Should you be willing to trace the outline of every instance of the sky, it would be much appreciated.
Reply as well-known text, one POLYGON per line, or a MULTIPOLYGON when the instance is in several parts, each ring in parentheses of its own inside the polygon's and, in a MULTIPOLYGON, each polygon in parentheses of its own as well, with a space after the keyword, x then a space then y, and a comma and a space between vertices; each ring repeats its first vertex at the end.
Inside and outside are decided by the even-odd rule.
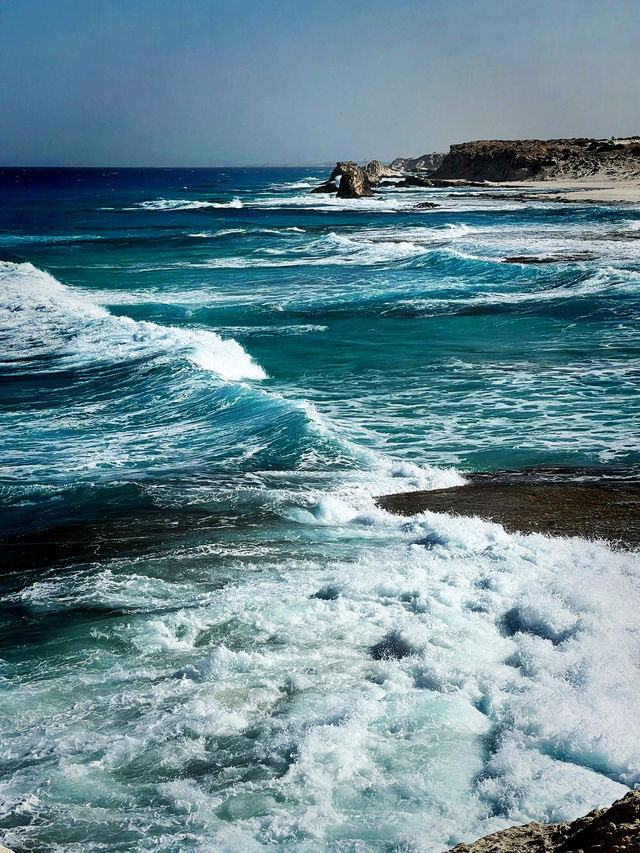
POLYGON ((9 165, 212 166, 221 165, 314 165, 342 159, 384 160, 448 149, 449 144, 471 140, 583 136, 604 137, 640 134, 640 0, 338 0, 0 0, 0 164, 9 165))

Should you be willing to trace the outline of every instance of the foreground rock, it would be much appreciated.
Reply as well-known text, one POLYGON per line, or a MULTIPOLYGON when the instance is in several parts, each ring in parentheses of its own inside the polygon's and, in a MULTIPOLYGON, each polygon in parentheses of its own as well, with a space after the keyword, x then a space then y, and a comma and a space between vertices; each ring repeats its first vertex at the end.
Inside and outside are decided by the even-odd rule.
POLYGON ((378 505, 389 512, 407 516, 427 511, 477 517, 499 523, 509 532, 538 533, 559 536, 578 536, 590 539, 604 539, 627 546, 640 545, 640 482, 611 475, 603 478, 600 471, 540 471, 503 472, 492 474, 482 473, 467 475, 468 484, 458 487, 428 491, 393 494, 377 498, 378 505))
POLYGON ((633 791, 607 808, 593 811, 587 815, 572 822, 545 825, 534 822, 523 826, 513 827, 486 837, 470 845, 462 844, 455 847, 450 853, 577 853, 590 851, 607 853, 640 853, 640 791, 633 791))
POLYGON ((514 181, 593 178, 598 176, 620 180, 640 177, 640 136, 621 139, 600 140, 584 138, 548 140, 482 140, 453 145, 434 175, 436 178, 499 182, 514 181))

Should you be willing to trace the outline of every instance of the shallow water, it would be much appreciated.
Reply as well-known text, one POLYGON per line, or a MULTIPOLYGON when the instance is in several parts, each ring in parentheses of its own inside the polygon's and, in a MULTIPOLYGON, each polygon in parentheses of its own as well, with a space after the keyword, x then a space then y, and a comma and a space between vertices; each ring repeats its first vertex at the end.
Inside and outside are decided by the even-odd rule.
POLYGON ((1 170, 5 206, 0 216, 0 408, 3 571, 0 577, 0 838, 15 850, 229 851, 246 850, 437 851, 517 822, 571 819, 640 785, 639 556, 582 540, 508 534, 497 524, 425 513, 402 520, 375 507, 374 495, 459 485, 467 472, 543 465, 638 472, 640 212, 637 207, 571 206, 473 198, 473 192, 382 190, 380 198, 349 201, 305 194, 325 170, 1 170), (576 256, 586 259, 538 265, 501 263, 517 255, 576 256), (432 211, 412 208, 427 198, 441 205, 432 211))

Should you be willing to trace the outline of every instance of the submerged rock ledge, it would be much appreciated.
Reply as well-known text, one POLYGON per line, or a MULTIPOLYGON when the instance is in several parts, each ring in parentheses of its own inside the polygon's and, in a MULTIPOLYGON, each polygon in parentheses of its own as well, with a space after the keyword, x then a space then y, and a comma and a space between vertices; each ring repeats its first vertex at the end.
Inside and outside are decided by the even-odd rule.
POLYGON ((640 545, 640 482, 636 479, 579 470, 573 472, 549 470, 467 474, 467 484, 452 488, 385 495, 375 499, 380 507, 395 514, 410 515, 426 511, 478 517, 499 523, 509 532, 538 533, 559 536, 578 536, 589 539, 603 539, 629 547, 640 545))
POLYGON ((607 853, 640 853, 640 791, 632 791, 608 808, 594 810, 587 815, 572 822, 545 824, 534 822, 521 826, 513 827, 485 837, 472 844, 459 844, 449 853, 577 853, 590 851, 607 853))

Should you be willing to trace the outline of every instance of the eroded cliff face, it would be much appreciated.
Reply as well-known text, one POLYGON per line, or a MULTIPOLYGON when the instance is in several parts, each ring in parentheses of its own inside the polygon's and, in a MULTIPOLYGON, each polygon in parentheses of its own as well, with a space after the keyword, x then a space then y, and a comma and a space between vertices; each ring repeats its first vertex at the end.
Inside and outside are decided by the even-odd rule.
POLYGON ((640 791, 632 791, 608 808, 593 811, 587 815, 574 821, 549 825, 534 823, 510 828, 483 838, 472 844, 460 844, 449 853, 585 853, 589 851, 601 853, 640 853, 640 791))
POLYGON ((451 146, 441 165, 433 175, 437 178, 495 182, 597 177, 615 179, 640 178, 640 136, 626 139, 597 140, 584 138, 547 140, 488 140, 469 142, 451 146))
POLYGON ((439 152, 426 154, 413 158, 406 158, 400 157, 395 159, 390 165, 391 169, 396 170, 414 172, 424 172, 429 173, 433 172, 441 166, 446 154, 439 152))

